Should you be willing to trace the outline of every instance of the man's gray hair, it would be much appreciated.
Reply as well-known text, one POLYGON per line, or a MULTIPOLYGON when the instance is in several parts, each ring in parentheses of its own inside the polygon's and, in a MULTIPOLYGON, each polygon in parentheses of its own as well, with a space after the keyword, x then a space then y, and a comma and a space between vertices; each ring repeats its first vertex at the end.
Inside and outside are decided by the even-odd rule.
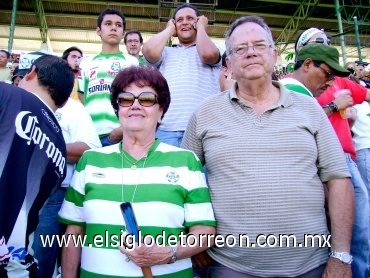
POLYGON ((273 37, 270 29, 263 19, 262 17, 251 15, 253 16, 244 16, 239 18, 232 23, 226 34, 226 55, 229 56, 230 54, 230 46, 231 48, 230 41, 230 37, 236 28, 237 27, 242 24, 250 22, 255 23, 259 25, 264 29, 265 29, 268 35, 269 44, 271 44, 272 48, 275 48, 274 43, 273 37))

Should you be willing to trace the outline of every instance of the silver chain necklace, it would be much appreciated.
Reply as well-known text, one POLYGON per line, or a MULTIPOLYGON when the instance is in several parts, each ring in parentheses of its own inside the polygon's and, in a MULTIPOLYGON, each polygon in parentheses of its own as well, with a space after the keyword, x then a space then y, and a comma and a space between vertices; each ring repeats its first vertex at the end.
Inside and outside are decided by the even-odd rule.
POLYGON ((133 202, 136 192, 138 186, 140 181, 143 170, 145 168, 146 160, 147 162, 148 153, 146 154, 135 163, 132 163, 125 154, 123 149, 123 145, 122 144, 121 155, 121 161, 122 171, 121 169, 122 179, 122 202, 124 202, 124 157, 132 164, 131 168, 132 170, 136 170, 137 169, 137 165, 136 165, 144 156, 145 158, 144 162, 141 168, 139 176, 135 186, 134 192, 131 200, 131 204, 133 202))

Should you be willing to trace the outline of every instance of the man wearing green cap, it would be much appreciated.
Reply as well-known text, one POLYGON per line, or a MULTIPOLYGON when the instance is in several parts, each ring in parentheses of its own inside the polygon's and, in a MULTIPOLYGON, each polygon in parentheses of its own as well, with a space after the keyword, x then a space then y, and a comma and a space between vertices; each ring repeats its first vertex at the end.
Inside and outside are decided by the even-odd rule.
MULTIPOLYGON (((359 170, 355 162, 356 156, 356 151, 352 139, 349 121, 341 116, 340 111, 357 104, 361 103, 365 100, 370 101, 370 90, 352 81, 347 78, 335 77, 332 85, 316 98, 320 106, 322 106, 326 114, 336 133, 346 157, 346 162, 351 174, 351 180, 355 193, 355 216, 351 242, 351 254, 353 255, 352 272, 353 277, 367 277, 370 250, 369 237, 369 199, 365 185, 361 178, 359 170), (344 89, 351 90, 349 92, 338 94, 339 91, 344 89)), ((298 39, 296 45, 297 57, 307 46, 315 44, 329 44, 328 38, 324 32, 315 28, 310 28, 301 34, 298 39)))
POLYGON ((300 51, 297 56, 297 61, 295 65, 295 69, 290 78, 285 78, 280 81, 285 85, 285 87, 291 90, 311 96, 317 97, 323 93, 328 87, 332 86, 335 76, 346 77, 351 73, 339 64, 339 53, 336 48, 323 44, 309 44, 300 51))

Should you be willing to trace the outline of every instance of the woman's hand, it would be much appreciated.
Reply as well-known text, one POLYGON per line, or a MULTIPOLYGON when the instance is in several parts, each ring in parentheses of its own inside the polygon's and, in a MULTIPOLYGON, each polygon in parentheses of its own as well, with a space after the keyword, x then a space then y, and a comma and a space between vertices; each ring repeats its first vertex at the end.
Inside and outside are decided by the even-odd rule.
POLYGON ((163 246, 165 247, 155 245, 151 247, 146 246, 143 242, 140 247, 135 242, 134 246, 127 247, 123 246, 119 246, 120 252, 124 254, 139 267, 148 267, 156 265, 167 264, 171 260, 173 253, 171 246, 163 246))

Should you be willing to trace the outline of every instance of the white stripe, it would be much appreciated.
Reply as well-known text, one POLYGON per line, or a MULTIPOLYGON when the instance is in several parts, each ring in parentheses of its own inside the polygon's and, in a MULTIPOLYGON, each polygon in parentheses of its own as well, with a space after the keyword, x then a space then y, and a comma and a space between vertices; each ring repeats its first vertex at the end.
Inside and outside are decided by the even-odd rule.
MULTIPOLYGON (((188 190, 207 187, 205 181, 204 174, 199 171, 197 172, 190 171, 187 167, 174 168, 169 166, 144 168, 145 169, 139 168, 135 170, 128 168, 123 169, 110 167, 105 168, 101 168, 89 165, 87 165, 85 170, 75 174, 76 175, 82 175, 85 171, 92 174, 86 176, 84 182, 85 184, 90 183, 105 185, 106 184, 128 184, 132 185, 141 184, 177 185, 181 186, 188 190), (179 180, 175 181, 167 178, 167 174, 173 173, 174 172, 179 175, 179 180), (199 177, 200 174, 203 177, 199 177)), ((84 191, 79 193, 84 194, 84 191)))
POLYGON ((209 203, 202 203, 200 204, 185 204, 185 209, 186 213, 185 218, 186 222, 203 221, 215 221, 213 213, 212 205, 209 203))
POLYGON ((65 199, 64 199, 63 203, 59 212, 58 215, 64 219, 76 222, 85 222, 84 216, 83 213, 83 208, 81 207, 75 206, 75 204, 70 202, 65 199))
MULTIPOLYGON (((126 256, 117 249, 89 248, 84 247, 82 250, 82 258, 81 265, 84 270, 95 273, 100 273, 105 275, 126 276, 143 276, 141 268, 136 265, 131 261, 126 263, 126 256)), ((191 263, 190 259, 177 260, 174 264, 168 264, 153 266, 151 268, 153 276, 167 274, 180 271, 191 267, 191 263)))
MULTIPOLYGON (((163 202, 145 202, 143 203, 133 203, 133 207, 139 227, 147 226, 176 228, 183 227, 184 217, 178 217, 184 214, 184 209, 176 205, 163 202)), ((84 210, 89 211, 94 211, 94 213, 84 214, 86 223, 94 223, 110 225, 122 225, 124 228, 124 220, 119 206, 121 202, 117 202, 102 200, 89 200, 84 203, 84 210), (105 212, 107 211, 111 212, 108 214, 105 212), (99 209, 99 207, 103 208, 105 209, 99 209)))

